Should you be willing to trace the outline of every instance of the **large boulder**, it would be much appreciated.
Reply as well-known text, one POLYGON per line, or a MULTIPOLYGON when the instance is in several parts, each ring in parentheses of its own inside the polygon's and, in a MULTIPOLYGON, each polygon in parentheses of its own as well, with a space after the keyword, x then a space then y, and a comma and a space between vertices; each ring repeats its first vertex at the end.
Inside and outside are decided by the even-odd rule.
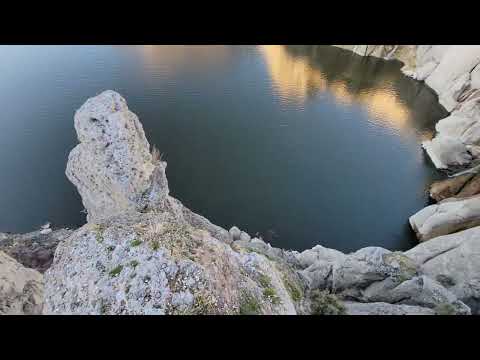
POLYGON ((467 166, 479 158, 478 147, 480 143, 480 93, 478 89, 472 89, 469 87, 464 91, 459 91, 460 95, 456 96, 459 100, 455 103, 455 107, 451 115, 439 121, 436 126, 436 134, 435 138, 424 142, 423 146, 437 168, 442 169, 456 169, 467 166))
POLYGON ((470 229, 450 235, 440 236, 420 244, 405 253, 410 258, 418 264, 422 273, 437 281, 458 297, 462 301, 470 307, 473 313, 480 314, 480 227, 475 227, 470 229))
POLYGON ((426 83, 439 94, 440 102, 450 111, 456 106, 457 102, 456 94, 451 88, 459 89, 467 83, 470 79, 470 74, 475 67, 480 63, 480 46, 474 45, 452 45, 444 53, 439 64, 436 68, 426 80, 426 83))
POLYGON ((347 255, 332 249, 317 246, 296 255, 301 267, 305 268, 302 273, 310 282, 311 289, 326 289, 350 297, 361 298, 363 290, 372 284, 388 279, 398 284, 417 275, 417 266, 411 259, 399 252, 392 252, 386 249, 378 247, 366 247, 347 255))
POLYGON ((35 315, 42 314, 43 306, 43 278, 41 274, 35 270, 26 268, 9 256, 0 251, 0 315, 35 315))
POLYGON ((77 187, 87 212, 88 221, 101 221, 130 210, 138 210, 140 198, 147 190, 151 184, 151 177, 155 168, 150 150, 150 146, 146 138, 141 124, 135 114, 129 110, 125 101, 119 94, 112 91, 106 91, 93 98, 89 99, 75 114, 75 127, 80 143, 71 152, 69 156, 66 173, 69 180, 77 187))
POLYGON ((475 226, 480 225, 480 194, 466 199, 458 199, 450 198, 442 201, 437 204, 431 205, 426 207, 410 217, 409 221, 412 228, 415 232, 419 241, 425 241, 435 237, 452 233, 467 229, 475 226))

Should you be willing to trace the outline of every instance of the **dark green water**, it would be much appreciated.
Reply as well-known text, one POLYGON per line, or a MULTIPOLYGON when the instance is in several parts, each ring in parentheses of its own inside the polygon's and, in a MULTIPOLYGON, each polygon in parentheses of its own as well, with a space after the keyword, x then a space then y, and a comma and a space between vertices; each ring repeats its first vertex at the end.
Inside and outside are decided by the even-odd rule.
POLYGON ((318 244, 346 251, 368 246, 381 246, 394 250, 407 249, 415 243, 407 223, 408 217, 427 204, 426 188, 438 176, 420 148, 422 138, 431 136, 435 122, 446 115, 429 88, 402 75, 399 63, 359 57, 343 50, 327 46, 0 46, 0 145, 0 231, 24 232, 33 230, 48 220, 57 226, 79 226, 85 221, 79 196, 64 175, 68 153, 76 144, 73 122, 74 111, 88 98, 108 88, 120 92, 143 123, 149 141, 162 151, 168 163, 167 173, 172 193, 194 211, 227 228, 236 225, 253 235, 258 232, 275 246, 301 250, 318 244))

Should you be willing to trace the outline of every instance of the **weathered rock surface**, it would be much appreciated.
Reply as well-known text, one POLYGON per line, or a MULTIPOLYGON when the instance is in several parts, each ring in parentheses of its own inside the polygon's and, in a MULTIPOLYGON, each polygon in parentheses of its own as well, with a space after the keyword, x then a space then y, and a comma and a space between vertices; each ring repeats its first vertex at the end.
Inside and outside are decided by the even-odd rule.
POLYGON ((9 256, 0 251, 0 315, 34 315, 41 314, 43 309, 43 278, 41 274, 35 270, 26 268, 9 256))
POLYGON ((59 246, 53 266, 46 272, 46 312, 52 314, 273 314, 297 314, 296 308, 286 284, 303 289, 294 273, 260 254, 227 244, 213 237, 209 232, 193 227, 186 222, 181 222, 167 212, 140 214, 100 225, 88 224, 78 230, 59 246))
POLYGON ((66 172, 67 177, 77 188, 82 198, 83 203, 88 213, 88 221, 102 221, 124 212, 138 210, 139 200, 149 187, 154 167, 149 144, 145 137, 143 129, 137 117, 129 110, 125 101, 120 95, 112 91, 106 91, 100 95, 87 101, 75 114, 75 127, 80 144, 75 147, 70 153, 66 172))
POLYGON ((72 231, 64 229, 55 230, 51 230, 44 235, 46 229, 40 230, 25 234, 0 234, 0 251, 4 252, 26 267, 35 269, 41 273, 45 272, 50 266, 52 262, 57 245, 70 235, 72 231))
POLYGON ((469 182, 474 176, 474 174, 466 174, 444 180, 438 181, 431 184, 429 193, 430 197, 438 202, 443 200, 447 198, 454 197, 460 192, 467 182, 469 182))
POLYGON ((480 227, 475 227, 464 231, 453 234, 438 237, 423 243, 404 253, 419 265, 421 273, 437 281, 454 294, 462 301, 470 307, 473 313, 480 313, 480 227))
POLYGON ((166 163, 152 156, 140 122, 136 116, 128 110, 125 100, 111 90, 87 101, 75 115, 75 125, 80 143, 71 153, 67 167, 67 175, 78 188, 88 212, 88 224, 77 230, 58 246, 53 265, 45 274, 45 283, 46 313, 57 314, 291 314, 301 312, 305 285, 300 278, 284 260, 272 254, 268 257, 241 245, 241 241, 250 242, 250 235, 233 229, 230 233, 187 209, 177 200, 169 196, 168 184, 165 174, 166 163), (234 243, 231 238, 240 240, 234 243))
POLYGON ((411 216, 409 220, 412 227, 416 233, 419 240, 424 241, 431 239, 435 237, 452 233, 467 229, 475 226, 480 225, 480 194, 466 199, 459 199, 449 198, 433 205, 428 206, 411 216))
POLYGON ((347 310, 347 315, 436 315, 435 311, 432 309, 417 306, 405 305, 395 305, 381 302, 373 303, 344 302, 345 306, 347 310))
POLYGON ((480 175, 473 173, 467 173, 467 174, 456 176, 448 179, 435 182, 430 186, 430 192, 429 190, 430 197, 438 202, 453 197, 458 199, 465 198, 480 194, 480 175))
MULTIPOLYGON (((338 254, 333 250, 315 246, 315 251, 307 250, 295 256, 299 259, 299 266, 305 269, 300 273, 308 279, 311 289, 328 290, 345 300, 366 303, 385 303, 417 306, 427 309, 446 307, 451 313, 460 314, 470 314, 470 308, 459 299, 456 294, 434 279, 428 277, 422 272, 421 263, 401 252, 394 252, 378 247, 368 247, 350 254, 338 254)), ((392 314, 396 314, 399 310, 392 309, 392 314)), ((386 312, 388 307, 383 307, 386 312)))

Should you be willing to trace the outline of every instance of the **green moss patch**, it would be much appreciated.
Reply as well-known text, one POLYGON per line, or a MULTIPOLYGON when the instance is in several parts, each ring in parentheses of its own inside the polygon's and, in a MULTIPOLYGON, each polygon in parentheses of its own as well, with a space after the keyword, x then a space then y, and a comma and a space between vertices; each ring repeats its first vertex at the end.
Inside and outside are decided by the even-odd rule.
POLYGON ((123 269, 123 267, 124 266, 120 265, 116 267, 109 272, 109 274, 111 277, 115 277, 119 275, 123 269))

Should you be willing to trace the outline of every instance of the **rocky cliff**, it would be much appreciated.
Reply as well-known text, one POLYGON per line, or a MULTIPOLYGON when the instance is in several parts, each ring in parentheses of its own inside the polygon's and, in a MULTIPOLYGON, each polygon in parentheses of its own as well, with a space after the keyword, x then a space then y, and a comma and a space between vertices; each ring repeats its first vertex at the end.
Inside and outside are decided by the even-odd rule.
POLYGON ((419 80, 423 81, 438 94, 439 101, 451 114, 436 125, 437 134, 433 139, 424 142, 423 146, 437 168, 454 171, 478 164, 480 157, 480 45, 335 45, 342 48, 350 50, 362 56, 374 56, 389 59, 398 59, 406 65, 401 69, 405 74, 419 80))
POLYGON ((377 247, 370 247, 348 254, 318 246, 300 253, 275 248, 235 227, 227 231, 188 209, 178 200, 170 196, 166 174, 166 164, 147 140, 140 121, 120 95, 112 91, 105 91, 85 103, 75 114, 75 126, 80 144, 71 151, 67 166, 67 175, 79 191, 88 214, 88 223, 70 234, 58 244, 52 266, 45 272, 45 313, 50 314, 452 314, 468 314, 479 311, 480 288, 478 278, 480 272, 478 228, 430 240, 405 253, 391 251, 377 247))

